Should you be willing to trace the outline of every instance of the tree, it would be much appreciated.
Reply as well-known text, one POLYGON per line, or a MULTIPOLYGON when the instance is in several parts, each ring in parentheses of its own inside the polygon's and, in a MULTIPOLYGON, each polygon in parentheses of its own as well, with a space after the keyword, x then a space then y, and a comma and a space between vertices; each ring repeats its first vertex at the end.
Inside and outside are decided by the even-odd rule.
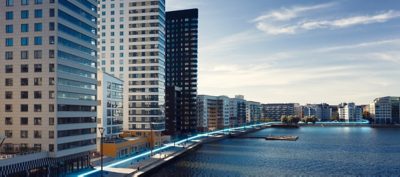
POLYGON ((300 117, 296 115, 297 116, 293 116, 291 120, 291 124, 292 123, 297 125, 299 123, 300 119, 300 117))
POLYGON ((334 112, 336 113, 332 114, 332 117, 329 119, 332 121, 339 121, 339 116, 338 112, 334 112))
POLYGON ((288 117, 286 115, 282 115, 281 118, 281 122, 287 124, 288 122, 288 117))

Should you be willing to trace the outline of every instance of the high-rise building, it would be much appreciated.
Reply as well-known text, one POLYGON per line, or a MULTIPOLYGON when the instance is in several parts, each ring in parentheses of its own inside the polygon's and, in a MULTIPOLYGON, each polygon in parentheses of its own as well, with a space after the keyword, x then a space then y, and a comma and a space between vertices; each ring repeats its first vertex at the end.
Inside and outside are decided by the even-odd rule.
POLYGON ((0 123, 0 131, 7 136, 1 149, 1 154, 23 154, 36 152, 17 159, 1 159, 0 171, 2 175, 9 176, 32 173, 43 170, 51 176, 57 176, 87 167, 90 162, 90 152, 96 149, 96 93, 97 29, 97 2, 92 0, 37 0, 33 1, 23 0, 5 0, 0 9, 0 59, 2 64, 0 70, 0 119, 5 121, 0 123))
POLYGON ((172 11, 166 13, 166 86, 168 91, 166 93, 166 133, 171 135, 192 133, 196 131, 196 107, 197 85, 197 73, 198 51, 198 9, 190 9, 188 10, 172 11), (178 89, 181 92, 179 100, 173 97, 178 89), (175 104, 181 104, 178 106, 175 104), (173 95, 168 95, 170 93, 173 95))
MULTIPOLYGON (((99 66, 102 70, 123 80, 124 80, 123 102, 124 112, 124 131, 129 131, 136 136, 147 136, 152 132, 157 138, 165 128, 165 115, 164 111, 165 95, 165 0, 109 0, 105 1, 99 1, 99 21, 98 25, 99 33, 99 58, 98 60, 99 66)), ((159 145, 161 141, 156 141, 154 145, 159 145)))
MULTIPOLYGON (((97 118, 98 119, 97 124, 98 128, 102 127, 104 129, 103 136, 106 139, 117 138, 120 133, 122 133, 123 125, 123 81, 111 75, 100 70, 98 70, 97 78, 98 80, 98 84, 97 91, 98 95, 97 118)), ((97 135, 98 141, 101 135, 98 130, 97 135)), ((97 143, 99 148, 99 140, 97 143)))
POLYGON ((369 106, 371 116, 373 119, 375 124, 399 124, 400 122, 400 97, 383 97, 379 98, 376 98, 373 103, 369 106))
POLYGON ((362 110, 361 106, 356 106, 355 103, 341 103, 340 105, 339 103, 338 110, 339 120, 345 121, 348 122, 353 122, 360 121, 362 118, 362 110))

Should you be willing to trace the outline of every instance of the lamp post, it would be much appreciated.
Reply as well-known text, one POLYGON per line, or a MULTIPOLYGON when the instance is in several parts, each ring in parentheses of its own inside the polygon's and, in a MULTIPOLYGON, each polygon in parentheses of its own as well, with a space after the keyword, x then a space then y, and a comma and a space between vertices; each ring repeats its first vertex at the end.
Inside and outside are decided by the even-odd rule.
POLYGON ((151 142, 150 141, 151 148, 150 146, 151 150, 150 157, 152 157, 154 144, 153 137, 153 125, 152 127, 153 124, 154 123, 150 122, 150 127, 151 133, 150 137, 151 136, 150 140, 151 142))
POLYGON ((100 146, 101 160, 101 177, 103 177, 103 142, 104 128, 102 127, 100 127, 98 128, 101 136, 100 142, 100 146))

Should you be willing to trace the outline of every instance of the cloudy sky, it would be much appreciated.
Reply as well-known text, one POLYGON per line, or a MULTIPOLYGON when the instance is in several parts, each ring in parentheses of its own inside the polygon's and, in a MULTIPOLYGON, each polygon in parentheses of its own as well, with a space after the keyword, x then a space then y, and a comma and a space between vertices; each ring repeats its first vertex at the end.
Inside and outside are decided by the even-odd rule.
POLYGON ((199 8, 199 94, 220 95, 232 96, 239 94, 245 95, 246 99, 268 103, 284 102, 315 103, 326 102, 332 104, 351 101, 361 104, 370 103, 374 98, 387 95, 400 96, 400 0, 394 0, 379 1, 373 0, 341 0, 331 1, 309 0, 177 0, 167 0, 167 10, 175 10, 187 8, 199 8))

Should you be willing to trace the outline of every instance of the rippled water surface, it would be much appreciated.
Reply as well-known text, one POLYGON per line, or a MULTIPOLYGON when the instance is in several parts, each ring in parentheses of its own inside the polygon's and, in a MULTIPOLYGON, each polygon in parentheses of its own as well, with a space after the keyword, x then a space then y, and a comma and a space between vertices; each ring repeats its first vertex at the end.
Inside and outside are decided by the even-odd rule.
POLYGON ((299 135, 299 140, 294 142, 290 141, 268 141, 261 139, 228 139, 213 143, 203 145, 200 149, 185 156, 171 164, 162 168, 152 176, 159 177, 220 177, 224 176, 233 177, 252 176, 256 177, 269 176, 400 176, 400 129, 376 129, 365 127, 354 128, 342 127, 305 127, 298 129, 267 129, 254 133, 248 136, 287 135, 299 135))

